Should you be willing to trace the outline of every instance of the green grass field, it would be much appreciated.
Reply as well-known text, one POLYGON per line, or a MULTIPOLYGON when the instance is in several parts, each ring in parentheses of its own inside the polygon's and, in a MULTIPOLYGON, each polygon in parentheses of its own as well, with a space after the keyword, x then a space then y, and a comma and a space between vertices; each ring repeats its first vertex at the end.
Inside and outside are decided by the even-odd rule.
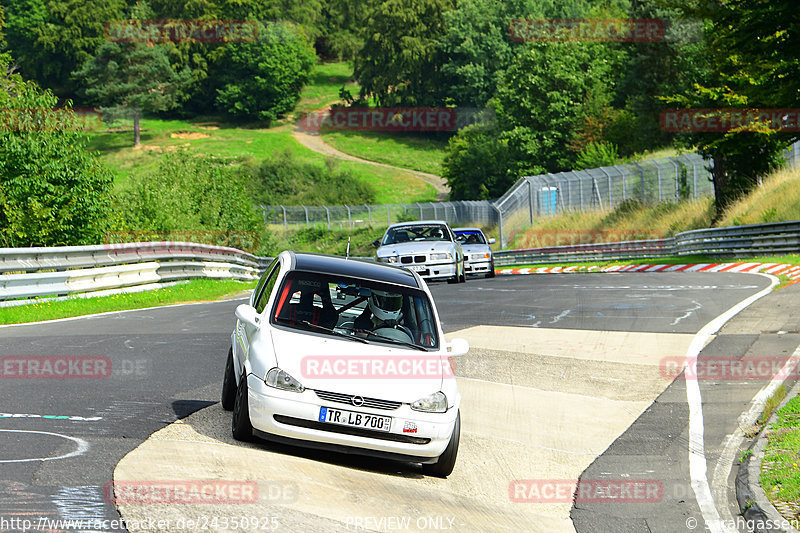
POLYGON ((60 301, 43 301, 20 306, 4 308, 0 312, 0 324, 12 324, 51 320, 107 312, 154 307, 174 304, 220 300, 238 295, 255 287, 255 282, 242 282, 231 280, 198 279, 155 290, 109 296, 85 298, 72 298, 60 301))
POLYGON ((447 138, 438 136, 418 134, 392 134, 377 132, 330 132, 323 135, 324 141, 342 152, 364 159, 394 166, 416 170, 440 176, 442 172, 442 165, 447 145, 447 138))
MULTIPOLYGON (((99 153, 101 159, 116 175, 116 187, 124 187, 130 176, 146 174, 155 167, 163 153, 178 150, 207 154, 237 162, 262 160, 277 152, 290 151, 300 160, 323 165, 327 158, 301 145, 293 136, 293 117, 300 113, 327 106, 339 100, 339 89, 344 85, 357 90, 357 86, 348 81, 352 78, 352 69, 343 63, 326 63, 318 66, 311 83, 304 89, 294 115, 267 128, 263 124, 235 125, 227 122, 218 117, 199 117, 191 120, 165 119, 146 117, 141 120, 141 147, 133 149, 132 120, 122 120, 109 128, 101 127, 90 132, 88 148, 99 153)), ((338 164, 344 169, 349 169, 361 181, 371 184, 376 193, 375 203, 423 202, 436 200, 435 188, 407 172, 354 162, 342 161, 338 164)))
MULTIPOLYGON (((764 451, 764 458, 762 463, 761 484, 768 498, 774 502, 797 502, 800 498, 800 397, 794 397, 783 407, 777 410, 778 419, 769 430, 767 434, 768 443, 764 451)), ((800 527, 800 517, 794 516, 791 523, 795 528, 800 527)))

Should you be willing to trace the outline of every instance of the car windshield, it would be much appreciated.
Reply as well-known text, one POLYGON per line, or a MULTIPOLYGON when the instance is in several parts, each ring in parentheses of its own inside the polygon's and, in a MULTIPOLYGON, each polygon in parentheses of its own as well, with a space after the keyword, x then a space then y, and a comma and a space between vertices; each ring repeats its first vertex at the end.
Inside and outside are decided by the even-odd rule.
POLYGON ((449 233, 446 227, 441 225, 410 225, 408 226, 400 226, 389 229, 383 239, 382 245, 399 244, 397 243, 420 241, 450 241, 449 233))
POLYGON ((487 243, 482 233, 474 231, 460 231, 456 232, 457 240, 461 243, 466 245, 479 244, 487 244, 487 243))
POLYGON ((422 290, 385 284, 375 281, 358 279, 328 274, 295 271, 288 274, 278 291, 270 317, 271 323, 295 329, 339 336, 348 336, 360 342, 383 343, 420 349, 438 349, 439 341, 433 309, 427 294, 422 290))

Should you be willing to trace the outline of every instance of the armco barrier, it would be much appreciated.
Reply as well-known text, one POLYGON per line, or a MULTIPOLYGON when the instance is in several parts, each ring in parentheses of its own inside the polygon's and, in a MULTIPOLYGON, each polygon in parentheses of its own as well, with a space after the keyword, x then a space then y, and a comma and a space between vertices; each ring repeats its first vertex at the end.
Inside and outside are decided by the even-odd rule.
POLYGON ((495 253, 495 266, 504 266, 528 264, 562 263, 592 261, 623 260, 648 257, 652 258, 693 255, 754 257, 759 255, 792 254, 800 253, 800 221, 773 223, 695 230, 677 234, 674 238, 607 243, 586 244, 517 250, 499 251, 495 253))
POLYGON ((265 270, 272 258, 260 257, 232 248, 185 242, 152 242, 103 245, 42 248, 0 248, 0 305, 14 299, 47 296, 63 296, 100 291, 121 290, 139 286, 202 278, 254 280, 265 270))

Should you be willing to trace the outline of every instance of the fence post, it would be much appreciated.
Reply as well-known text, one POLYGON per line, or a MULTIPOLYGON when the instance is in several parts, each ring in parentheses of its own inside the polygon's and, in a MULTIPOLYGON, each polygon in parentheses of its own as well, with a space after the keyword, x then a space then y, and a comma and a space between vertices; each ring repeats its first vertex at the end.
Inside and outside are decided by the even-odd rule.
POLYGON ((436 206, 434 202, 429 202, 433 209, 433 217, 434 219, 438 219, 437 211, 436 210, 436 206))
POLYGON ((579 175, 574 171, 570 172, 573 174, 578 181, 579 186, 580 208, 582 212, 584 209, 583 185, 582 182, 583 181, 579 175))
POLYGON ((607 178, 608 184, 608 193, 609 197, 608 201, 609 209, 611 209, 613 205, 613 200, 612 179, 610 173, 606 171, 603 167, 598 167, 604 174, 607 178))
POLYGON ((305 212, 305 214, 306 223, 307 229, 310 225, 309 220, 309 216, 307 207, 304 205, 302 205, 303 208, 305 212))
POLYGON ((348 223, 351 230, 353 227, 352 219, 351 214, 351 210, 349 206, 345 204, 345 208, 347 209, 348 215, 348 223))
POLYGON ((387 210, 387 226, 390 225, 391 225, 391 212, 390 207, 388 203, 383 204, 386 206, 387 210))
POLYGON ((504 238, 503 223, 503 217, 500 208, 493 204, 490 204, 492 208, 496 211, 498 219, 499 241, 501 250, 505 248, 504 238))
POLYGON ((638 162, 633 162, 634 165, 639 169, 640 173, 641 200, 643 204, 646 203, 645 187, 644 176, 644 169, 640 166, 638 162))
POLYGON ((365 204, 365 206, 368 212, 368 222, 370 227, 372 226, 372 222, 371 211, 370 206, 367 204, 365 204))
POLYGON ((421 220, 424 218, 421 204, 418 202, 416 203, 419 209, 419 219, 417 220, 421 220))
POLYGON ((596 194, 600 208, 601 212, 604 213, 604 210, 602 200, 596 178, 592 177, 593 187, 593 189, 596 194))
POLYGON ((697 187, 697 165, 696 161, 692 160, 693 168, 693 176, 694 192, 694 196, 695 200, 698 196, 697 187))
POLYGON ((327 226, 330 231, 331 228, 331 221, 329 208, 327 206, 323 206, 326 212, 327 220, 327 226))
POLYGON ((658 190, 658 197, 660 203, 662 200, 662 186, 661 171, 660 167, 657 162, 653 159, 649 159, 655 165, 657 170, 658 190))
POLYGON ((680 165, 674 160, 672 156, 668 156, 667 159, 672 163, 675 168, 675 195, 676 199, 680 200, 680 165))
POLYGON ((287 215, 285 207, 283 205, 279 206, 281 207, 283 212, 284 226, 285 230, 289 229, 288 228, 287 215))
POLYGON ((530 224, 533 224, 534 213, 533 196, 533 187, 531 182, 527 176, 525 178, 528 187, 529 205, 529 220, 530 224))

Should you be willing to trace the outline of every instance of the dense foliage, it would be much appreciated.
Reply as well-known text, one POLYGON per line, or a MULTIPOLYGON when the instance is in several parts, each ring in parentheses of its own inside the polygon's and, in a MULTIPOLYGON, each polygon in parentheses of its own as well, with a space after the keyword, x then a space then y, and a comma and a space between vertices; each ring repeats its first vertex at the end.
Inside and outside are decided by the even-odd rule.
MULTIPOLYGON (((48 109, 72 99, 79 108, 98 104, 110 110, 189 117, 212 114, 265 124, 291 115, 318 59, 333 57, 351 59, 360 93, 353 99, 359 105, 489 108, 495 121, 452 133, 443 169, 454 199, 494 198, 522 175, 604 165, 676 142, 714 158, 713 174, 718 211, 755 186, 762 175, 781 163, 780 150, 796 137, 763 124, 729 132, 677 134, 659 126, 659 113, 670 107, 701 108, 715 107, 792 108, 800 95, 798 24, 800 18, 793 0, 605 0, 253 0, 0 0, 0 55, 9 54, 1 65, 3 107, 48 109), (524 19, 656 19, 665 34, 645 41, 518 39, 512 30, 524 19), (165 19, 189 21, 244 21, 258 26, 257 38, 121 42, 109 33, 109 24, 165 19)), ((35 113, 32 119, 39 126, 5 124, 0 152, 3 215, 0 231, 5 243, 80 243, 98 239, 108 221, 109 175, 85 151, 70 113, 35 113)), ((186 224, 218 228, 250 228, 252 213, 234 220, 212 214, 238 200, 278 203, 288 198, 309 203, 362 203, 374 198, 374 192, 340 168, 306 165, 284 153, 235 171, 224 163, 178 155, 167 156, 149 183, 135 182, 117 200, 120 210, 130 209, 130 224, 166 228, 187 220, 186 224), (229 178, 236 191, 224 191, 215 184, 229 178), (195 187, 210 199, 181 191, 181 186, 195 187), (188 174, 194 171, 212 182, 205 186, 188 174), (152 206, 161 206, 166 212, 159 216, 152 206)))
POLYGON ((0 55, 0 246, 49 246, 71 244, 89 244, 99 242, 107 228, 111 200, 110 191, 112 176, 84 147, 86 142, 79 119, 69 107, 54 109, 58 99, 49 91, 43 91, 35 83, 23 81, 19 75, 10 73, 7 59, 0 55))

